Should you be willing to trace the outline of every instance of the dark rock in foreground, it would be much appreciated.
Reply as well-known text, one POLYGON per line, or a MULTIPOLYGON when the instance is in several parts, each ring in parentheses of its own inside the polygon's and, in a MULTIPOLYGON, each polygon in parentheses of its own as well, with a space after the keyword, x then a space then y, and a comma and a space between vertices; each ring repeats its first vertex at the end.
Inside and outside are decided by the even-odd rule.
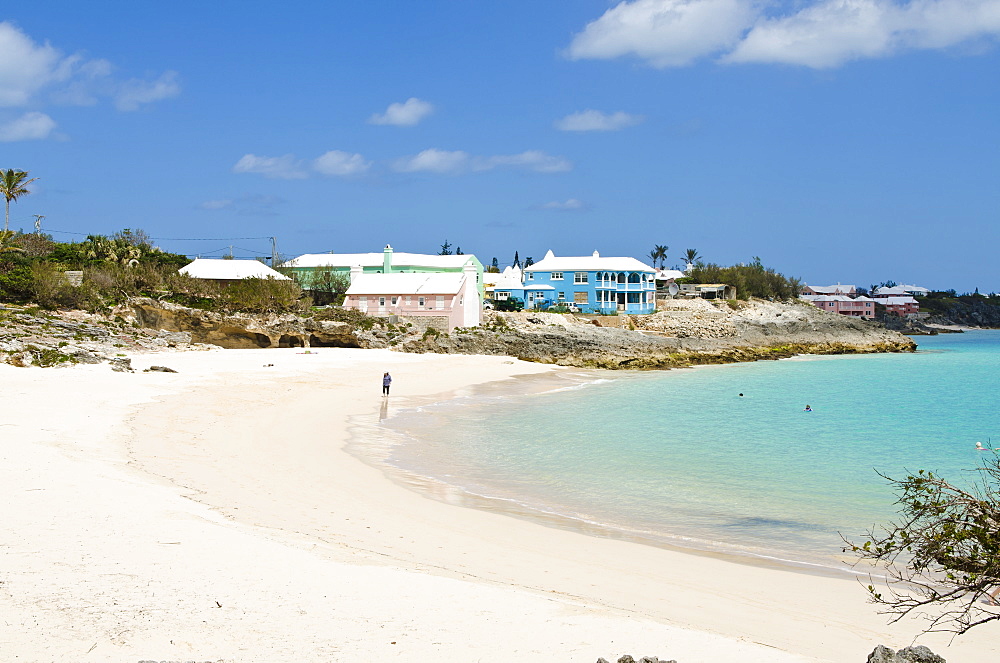
POLYGON ((889 648, 883 645, 878 645, 868 657, 867 663, 946 663, 946 660, 942 657, 933 653, 930 649, 925 646, 915 646, 907 647, 896 652, 889 648))

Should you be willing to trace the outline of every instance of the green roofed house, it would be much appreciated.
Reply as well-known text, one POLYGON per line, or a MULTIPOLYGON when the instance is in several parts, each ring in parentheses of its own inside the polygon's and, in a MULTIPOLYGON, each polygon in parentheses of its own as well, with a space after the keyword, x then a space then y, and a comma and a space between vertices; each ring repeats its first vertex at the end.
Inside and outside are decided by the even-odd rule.
POLYGON ((395 252, 390 245, 386 245, 382 253, 364 253, 342 254, 333 253, 317 254, 304 254, 283 264, 282 270, 294 279, 304 290, 309 290, 315 274, 324 270, 350 276, 352 268, 361 267, 363 274, 426 273, 451 273, 462 274, 466 265, 475 266, 477 287, 481 301, 484 294, 483 273, 483 264, 472 254, 454 255, 436 255, 395 252))

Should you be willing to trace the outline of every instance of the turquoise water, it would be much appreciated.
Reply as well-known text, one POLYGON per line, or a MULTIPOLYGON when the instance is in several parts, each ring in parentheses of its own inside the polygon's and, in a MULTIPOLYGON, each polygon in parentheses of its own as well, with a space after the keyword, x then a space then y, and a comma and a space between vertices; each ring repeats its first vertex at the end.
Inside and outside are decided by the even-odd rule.
POLYGON ((1000 439, 997 394, 1000 371, 1000 332, 981 331, 919 338, 918 353, 802 358, 650 373, 574 372, 493 386, 482 392, 405 412, 380 422, 389 442, 386 461, 430 494, 464 504, 503 510, 594 533, 660 544, 833 566, 843 545, 839 532, 852 538, 894 515, 893 494, 876 470, 892 476, 927 468, 959 481, 970 481, 981 455, 974 442, 1000 439))

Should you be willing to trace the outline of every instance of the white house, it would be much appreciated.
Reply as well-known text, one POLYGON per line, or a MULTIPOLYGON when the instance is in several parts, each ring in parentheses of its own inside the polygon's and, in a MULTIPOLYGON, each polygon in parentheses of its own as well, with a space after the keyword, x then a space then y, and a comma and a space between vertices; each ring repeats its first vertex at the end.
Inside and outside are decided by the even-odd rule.
POLYGON ((251 278, 286 280, 290 279, 268 266, 256 260, 218 259, 209 259, 199 258, 178 270, 180 274, 185 274, 194 278, 210 280, 235 281, 251 278))

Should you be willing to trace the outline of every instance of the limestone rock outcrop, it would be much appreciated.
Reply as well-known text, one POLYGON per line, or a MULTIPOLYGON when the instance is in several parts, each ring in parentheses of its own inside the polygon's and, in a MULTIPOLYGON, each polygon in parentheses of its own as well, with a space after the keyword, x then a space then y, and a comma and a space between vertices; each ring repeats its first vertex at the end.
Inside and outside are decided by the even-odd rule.
POLYGON ((229 349, 277 348, 286 347, 365 347, 357 337, 353 328, 345 322, 320 321, 288 314, 276 315, 226 314, 189 308, 170 303, 138 298, 129 305, 129 309, 139 326, 190 334, 192 342, 210 344, 229 349))

